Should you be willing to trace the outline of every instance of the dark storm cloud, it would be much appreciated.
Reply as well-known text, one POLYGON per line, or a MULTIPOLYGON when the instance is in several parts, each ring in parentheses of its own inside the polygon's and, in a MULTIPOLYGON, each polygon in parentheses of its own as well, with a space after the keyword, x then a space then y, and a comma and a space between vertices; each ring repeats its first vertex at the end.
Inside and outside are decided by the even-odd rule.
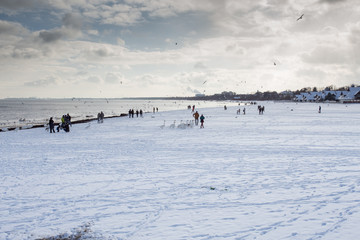
POLYGON ((52 43, 57 41, 63 38, 75 38, 81 35, 82 21, 80 16, 76 14, 66 13, 62 19, 62 27, 49 30, 44 30, 39 32, 39 36, 38 37, 45 43, 52 43))
POLYGON ((82 21, 81 17, 75 14, 68 13, 63 17, 62 22, 63 20, 63 25, 68 28, 77 29, 81 29, 82 25, 82 21))
POLYGON ((95 56, 102 57, 106 57, 111 55, 111 54, 108 49, 104 48, 99 48, 101 49, 97 49, 93 51, 93 53, 95 56))
POLYGON ((51 31, 42 31, 39 33, 39 37, 42 41, 46 43, 50 43, 55 42, 61 39, 63 35, 60 30, 53 30, 51 31))

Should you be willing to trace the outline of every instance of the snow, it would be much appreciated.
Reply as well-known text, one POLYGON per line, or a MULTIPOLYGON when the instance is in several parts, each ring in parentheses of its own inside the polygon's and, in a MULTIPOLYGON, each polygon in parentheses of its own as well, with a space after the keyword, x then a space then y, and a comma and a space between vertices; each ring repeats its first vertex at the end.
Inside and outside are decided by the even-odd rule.
POLYGON ((51 134, 43 129, 32 129, 0 133, 0 239, 35 239, 67 233, 86 224, 91 224, 92 238, 98 239, 357 239, 359 234, 358 223, 360 219, 360 173, 359 138, 360 105, 322 104, 322 114, 317 113, 319 104, 309 103, 287 103, 259 102, 266 107, 264 115, 258 114, 256 105, 246 107, 246 115, 236 115, 237 106, 231 106, 225 111, 222 107, 196 109, 206 117, 204 130, 197 127, 182 129, 169 127, 176 119, 176 125, 193 119, 190 110, 180 110, 147 114, 142 118, 118 118, 106 119, 102 125, 96 122, 73 125, 69 134, 64 132, 51 134))

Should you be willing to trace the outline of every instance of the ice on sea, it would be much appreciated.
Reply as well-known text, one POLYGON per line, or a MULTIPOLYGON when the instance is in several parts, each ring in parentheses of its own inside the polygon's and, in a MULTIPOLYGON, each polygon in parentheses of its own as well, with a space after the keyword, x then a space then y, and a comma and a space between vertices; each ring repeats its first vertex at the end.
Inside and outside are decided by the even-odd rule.
POLYGON ((236 115, 237 106, 231 106, 225 111, 222 107, 196 109, 205 116, 205 128, 169 128, 175 120, 177 125, 192 119, 190 110, 181 110, 148 114, 143 118, 120 118, 106 119, 103 124, 91 123, 73 125, 70 133, 63 132, 51 134, 42 129, 33 129, 0 133, 0 239, 34 239, 68 233, 85 224, 91 223, 92 236, 97 239, 358 239, 360 215, 360 172, 359 139, 360 105, 322 104, 322 114, 317 113, 319 104, 307 103, 279 103, 265 102, 265 115, 258 115, 257 106, 247 106, 246 115, 236 115))

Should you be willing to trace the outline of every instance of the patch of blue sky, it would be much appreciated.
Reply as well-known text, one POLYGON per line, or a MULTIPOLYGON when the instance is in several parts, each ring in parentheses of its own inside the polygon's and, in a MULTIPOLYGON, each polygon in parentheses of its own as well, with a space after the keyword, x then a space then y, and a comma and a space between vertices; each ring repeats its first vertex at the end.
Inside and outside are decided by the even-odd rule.
POLYGON ((108 30, 112 33, 114 38, 113 41, 116 41, 116 38, 120 38, 124 40, 128 49, 137 49, 146 51, 161 50, 182 47, 185 43, 189 43, 190 39, 194 41, 199 38, 206 37, 211 35, 209 22, 205 15, 187 13, 172 17, 165 18, 153 18, 148 22, 149 16, 144 16, 145 20, 140 24, 128 27, 108 26, 108 30))
POLYGON ((61 16, 56 16, 58 15, 53 12, 44 10, 40 12, 38 11, 30 12, 21 12, 14 14, 7 14, 1 13, 0 15, 0 19, 4 20, 5 21, 15 22, 20 24, 25 28, 31 31, 49 30, 57 27, 61 27, 62 23, 61 16))

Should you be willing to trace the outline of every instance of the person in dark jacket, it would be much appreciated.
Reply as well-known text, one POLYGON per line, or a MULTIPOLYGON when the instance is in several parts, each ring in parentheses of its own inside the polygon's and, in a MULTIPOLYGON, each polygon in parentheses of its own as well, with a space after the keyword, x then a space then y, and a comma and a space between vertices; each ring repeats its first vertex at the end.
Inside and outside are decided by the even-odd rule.
POLYGON ((200 117, 200 122, 201 124, 200 128, 204 128, 204 124, 203 126, 205 117, 204 117, 202 113, 200 117))
POLYGON ((51 133, 55 133, 54 126, 54 122, 52 116, 49 121, 50 134, 51 133))

